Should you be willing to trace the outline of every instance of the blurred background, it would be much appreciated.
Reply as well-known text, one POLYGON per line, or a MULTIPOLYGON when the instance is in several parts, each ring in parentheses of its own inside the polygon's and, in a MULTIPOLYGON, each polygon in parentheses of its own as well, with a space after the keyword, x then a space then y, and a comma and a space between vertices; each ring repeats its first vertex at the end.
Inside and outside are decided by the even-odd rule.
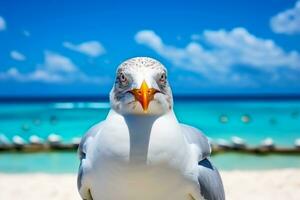
MULTIPOLYGON (((0 147, 13 146, 13 150, 0 150, 0 172, 20 172, 75 173, 78 166, 76 151, 58 151, 26 153, 15 149, 31 143, 53 143, 71 144, 76 143, 89 127, 105 118, 110 108, 108 94, 113 85, 116 67, 126 59, 137 56, 147 56, 155 58, 162 62, 168 69, 168 78, 173 91, 175 102, 175 111, 179 120, 201 129, 210 139, 212 144, 225 149, 235 148, 244 149, 264 146, 269 149, 282 148, 294 153, 300 146, 300 1, 290 0, 273 0, 265 1, 251 0, 205 1, 187 0, 180 2, 154 0, 150 2, 132 1, 85 1, 51 0, 46 1, 30 0, 23 1, 11 0, 1 0, 0 8, 0 147)), ((292 153, 284 154, 271 153, 263 155, 232 151, 215 154, 212 158, 220 170, 300 168, 299 154, 292 153)))

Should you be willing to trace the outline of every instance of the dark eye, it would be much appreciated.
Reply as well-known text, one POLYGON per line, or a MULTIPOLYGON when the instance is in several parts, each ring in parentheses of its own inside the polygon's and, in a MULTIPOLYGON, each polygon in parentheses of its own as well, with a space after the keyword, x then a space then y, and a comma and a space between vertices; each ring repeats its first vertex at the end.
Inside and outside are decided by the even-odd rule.
POLYGON ((127 80, 126 76, 122 73, 119 75, 119 80, 122 82, 126 82, 127 80))
POLYGON ((119 87, 124 88, 122 87, 126 87, 129 83, 128 78, 125 74, 121 72, 122 73, 119 73, 116 80, 117 82, 115 83, 118 83, 119 87))
POLYGON ((165 73, 162 73, 160 76, 160 82, 165 83, 166 82, 166 78, 167 78, 165 73))

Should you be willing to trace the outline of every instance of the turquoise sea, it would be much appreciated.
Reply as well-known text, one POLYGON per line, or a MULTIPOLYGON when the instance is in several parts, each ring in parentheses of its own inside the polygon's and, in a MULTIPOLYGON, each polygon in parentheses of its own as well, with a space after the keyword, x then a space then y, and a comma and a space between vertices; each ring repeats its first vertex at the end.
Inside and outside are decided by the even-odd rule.
MULTIPOLYGON (((273 138, 277 146, 292 146, 296 138, 300 138, 300 101, 213 101, 177 100, 174 107, 179 121, 195 126, 203 131, 206 135, 214 140, 221 138, 228 140, 233 136, 238 136, 245 139, 250 146, 259 145, 262 140, 268 137, 273 138), (244 121, 246 117, 248 122, 244 121)), ((60 134, 65 142, 70 142, 72 138, 82 136, 89 127, 105 118, 109 110, 109 102, 59 102, 21 103, 17 103, 0 103, 0 132, 10 139, 15 135, 19 135, 26 140, 33 134, 46 138, 49 134, 53 133, 60 134)), ((71 173, 76 172, 78 165, 78 160, 75 152, 31 153, 2 153, 0 155, 0 173, 3 172, 38 172, 61 173, 71 173)), ((240 169, 262 169, 300 167, 300 156, 271 155, 265 156, 249 155, 233 153, 226 153, 211 157, 218 168, 225 170, 240 169)))

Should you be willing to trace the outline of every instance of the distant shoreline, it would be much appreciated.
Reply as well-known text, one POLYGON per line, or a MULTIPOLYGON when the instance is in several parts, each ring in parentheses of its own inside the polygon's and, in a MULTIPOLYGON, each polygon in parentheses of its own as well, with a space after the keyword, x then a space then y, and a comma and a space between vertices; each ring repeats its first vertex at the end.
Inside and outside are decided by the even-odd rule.
MULTIPOLYGON (((300 101, 300 94, 261 94, 241 95, 239 94, 221 95, 215 94, 217 95, 185 95, 179 94, 181 95, 174 95, 174 99, 178 101, 300 101)), ((26 97, 22 96, 12 96, 0 97, 0 103, 27 103, 50 102, 98 102, 109 101, 109 96, 67 96, 63 97, 47 96, 30 96, 26 97)))

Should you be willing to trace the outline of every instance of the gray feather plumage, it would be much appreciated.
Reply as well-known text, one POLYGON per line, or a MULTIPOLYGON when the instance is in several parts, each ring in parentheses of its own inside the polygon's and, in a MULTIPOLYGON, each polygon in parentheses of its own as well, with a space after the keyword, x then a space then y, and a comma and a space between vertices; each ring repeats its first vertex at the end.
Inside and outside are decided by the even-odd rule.
POLYGON ((225 195, 224 190, 222 182, 220 175, 218 171, 211 163, 208 158, 210 157, 211 152, 211 148, 207 138, 201 131, 193 127, 183 124, 181 124, 184 133, 186 138, 190 144, 194 144, 198 146, 200 150, 199 165, 198 163, 199 169, 198 181, 200 188, 200 192, 203 197, 207 200, 225 200, 225 195))
MULTIPOLYGON (((82 138, 78 148, 78 153, 80 161, 80 162, 77 179, 77 187, 79 191, 86 186, 83 181, 84 171, 82 167, 82 163, 86 156, 86 145, 88 145, 90 139, 91 139, 102 129, 103 123, 104 122, 100 122, 89 129, 87 132, 82 138)), ((86 195, 88 196, 86 197, 81 197, 85 200, 91 200, 92 198, 91 194, 89 190, 86 191, 88 191, 86 195)))
POLYGON ((201 195, 207 200, 225 200, 225 195, 223 186, 222 181, 220 175, 218 171, 211 163, 208 159, 205 159, 199 162, 199 170, 198 183, 199 181, 201 195))
POLYGON ((181 124, 181 127, 186 138, 190 144, 194 144, 199 147, 201 155, 199 158, 199 161, 210 156, 211 152, 211 148, 207 138, 201 131, 191 126, 185 124, 181 124))
POLYGON ((101 131, 101 126, 103 125, 103 121, 99 123, 90 128, 85 134, 82 138, 79 145, 78 149, 78 153, 80 161, 84 158, 85 158, 86 150, 86 146, 88 142, 88 139, 90 139, 94 137, 99 131, 100 129, 101 131))

